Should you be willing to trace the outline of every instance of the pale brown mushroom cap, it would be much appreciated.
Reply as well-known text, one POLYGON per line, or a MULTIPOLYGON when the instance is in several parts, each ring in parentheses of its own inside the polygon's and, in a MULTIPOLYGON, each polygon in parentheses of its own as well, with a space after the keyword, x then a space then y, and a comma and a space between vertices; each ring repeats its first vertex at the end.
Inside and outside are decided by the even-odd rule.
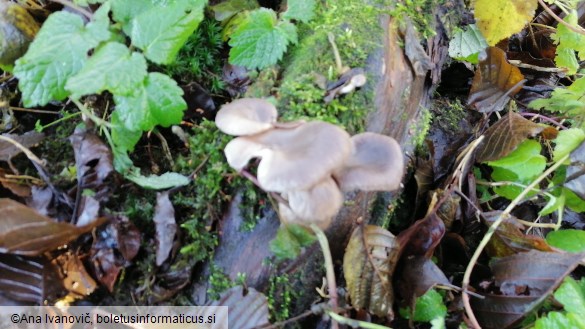
POLYGON ((338 168, 343 165, 353 151, 352 143, 349 135, 346 131, 335 125, 319 121, 313 121, 302 124, 290 129, 273 129, 258 135, 248 137, 259 144, 265 145, 269 151, 262 151, 262 159, 258 167, 257 177, 263 189, 267 191, 283 192, 308 189, 330 175, 338 168))
POLYGON ((239 136, 244 136, 256 134, 271 129, 276 122, 278 113, 276 108, 272 104, 265 100, 257 98, 242 98, 231 102, 222 106, 218 112, 215 119, 216 126, 223 132, 230 135, 239 136))
POLYGON ((392 191, 399 187, 403 177, 404 169, 403 155, 400 146, 393 138, 375 133, 368 132, 356 135, 351 138, 354 145, 354 152, 349 158, 344 167, 335 173, 334 177, 343 191, 350 191, 359 189, 366 191, 392 191))
POLYGON ((290 191, 282 194, 283 197, 288 200, 288 205, 283 204, 279 204, 279 210, 283 220, 292 223, 304 225, 309 225, 313 223, 323 229, 328 226, 343 204, 343 195, 336 183, 331 177, 328 177, 311 188, 307 190, 290 191))
POLYGON ((235 138, 226 145, 224 149, 224 153, 228 163, 231 167, 239 172, 245 167, 246 167, 250 160, 254 158, 260 158, 264 152, 268 151, 265 145, 257 143, 254 139, 244 136, 235 138))

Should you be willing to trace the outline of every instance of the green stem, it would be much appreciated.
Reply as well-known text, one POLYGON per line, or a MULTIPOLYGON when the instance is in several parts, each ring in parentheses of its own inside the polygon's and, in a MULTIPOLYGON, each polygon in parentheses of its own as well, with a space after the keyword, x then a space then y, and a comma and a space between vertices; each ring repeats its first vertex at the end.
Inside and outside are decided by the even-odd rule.
POLYGON ((76 112, 67 115, 61 118, 47 124, 48 125, 41 126, 41 130, 40 131, 64 121, 68 120, 72 118, 81 114, 81 112, 76 112))
MULTIPOLYGON (((323 252, 325 262, 327 283, 328 285, 328 290, 330 299, 329 303, 332 308, 333 312, 337 312, 337 302, 338 298, 337 291, 334 268, 331 254, 327 238, 324 233, 319 227, 314 224, 309 225, 316 235, 323 252)), ((332 316, 332 320, 331 329, 337 329, 338 327, 336 320, 332 316)))
POLYGON ((340 324, 344 324, 354 328, 377 329, 391 329, 391 328, 384 326, 372 323, 356 320, 350 319, 342 316, 331 311, 327 312, 327 314, 334 320, 340 323, 340 324))
POLYGON ((84 115, 93 121, 96 125, 100 126, 104 126, 110 128, 112 127, 111 123, 108 122, 98 117, 92 113, 91 112, 88 108, 77 99, 70 98, 70 99, 78 108, 84 115))

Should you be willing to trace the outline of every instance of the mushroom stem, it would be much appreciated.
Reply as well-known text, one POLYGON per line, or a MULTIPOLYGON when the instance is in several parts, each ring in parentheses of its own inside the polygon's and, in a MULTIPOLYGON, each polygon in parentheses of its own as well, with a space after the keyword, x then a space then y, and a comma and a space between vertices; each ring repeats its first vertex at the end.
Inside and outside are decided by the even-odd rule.
MULTIPOLYGON (((248 179, 258 187, 263 190, 264 190, 257 178, 253 174, 248 171, 244 169, 240 171, 241 175, 248 179)), ((280 203, 284 204, 284 205, 288 206, 288 201, 282 197, 282 196, 277 193, 273 192, 268 192, 272 197, 280 203)))
MULTIPOLYGON (((323 231, 319 227, 314 224, 309 225, 316 235, 323 252, 325 262, 328 290, 330 298, 329 303, 331 307, 333 312, 337 312, 338 304, 338 297, 335 276, 334 268, 331 254, 327 238, 323 231)), ((336 320, 332 318, 331 321, 331 329, 338 329, 338 324, 336 320)))

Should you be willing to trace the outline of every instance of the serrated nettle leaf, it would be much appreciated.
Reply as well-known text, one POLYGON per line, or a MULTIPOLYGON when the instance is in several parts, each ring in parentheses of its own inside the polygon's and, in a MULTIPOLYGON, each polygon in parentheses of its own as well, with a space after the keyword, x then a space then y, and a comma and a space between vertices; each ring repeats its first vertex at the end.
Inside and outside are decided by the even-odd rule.
POLYGON ((585 121, 585 111, 582 110, 585 108, 585 98, 582 97, 585 93, 585 76, 577 79, 569 86, 565 88, 563 87, 557 87, 552 93, 551 97, 547 99, 541 99, 535 100, 529 103, 529 107, 537 110, 543 108, 548 111, 553 112, 559 112, 568 116, 572 119, 583 125, 585 121))
POLYGON ((458 60, 465 61, 475 64, 479 63, 478 59, 479 53, 488 46, 487 42, 475 24, 471 24, 464 29, 456 32, 449 44, 449 55, 453 58, 458 60))
POLYGON ((279 25, 275 12, 269 9, 262 8, 251 12, 247 19, 240 25, 232 35, 229 44, 231 47, 229 59, 230 63, 237 65, 244 66, 250 69, 261 69, 274 64, 281 59, 291 38, 288 25, 279 25))
POLYGON ((277 27, 285 33, 286 37, 290 43, 294 44, 298 43, 298 38, 296 26, 292 23, 288 21, 282 21, 278 23, 277 27))
MULTIPOLYGON (((582 129, 574 128, 565 130, 561 130, 555 140, 555 146, 553 154, 553 159, 555 162, 566 155, 569 154, 579 146, 585 139, 585 133, 582 129)), ((571 161, 567 160, 567 164, 571 161)))
POLYGON ((194 32, 203 18, 203 11, 208 0, 194 0, 192 1, 179 1, 163 6, 155 6, 141 13, 135 17, 124 27, 124 31, 130 36, 133 45, 143 50, 145 56, 150 60, 158 64, 169 64, 173 62, 180 49, 185 43, 190 35, 194 32))
POLYGON ((231 18, 235 15, 239 13, 247 10, 251 10, 255 9, 259 7, 257 0, 229 0, 210 7, 214 14, 215 19, 221 22, 231 18))
POLYGON ((45 22, 24 56, 17 60, 14 70, 14 74, 19 80, 19 87, 22 93, 22 99, 25 106, 45 105, 51 100, 62 100, 70 94, 65 88, 66 81, 83 67, 87 60, 87 52, 101 42, 110 38, 109 26, 102 20, 91 22, 85 26, 80 16, 66 12, 58 12, 51 15, 45 22))
POLYGON ((98 94, 106 90, 110 91, 113 95, 130 95, 142 84, 146 76, 146 61, 142 55, 136 52, 131 52, 126 45, 116 42, 109 42, 97 49, 84 66, 76 75, 70 78, 66 85, 66 89, 71 92, 72 97, 78 98, 84 95, 94 94, 98 94))
POLYGON ((287 0, 287 10, 281 16, 286 19, 296 20, 304 22, 307 22, 311 20, 314 14, 316 4, 315 0, 287 0))
POLYGON ((173 79, 161 73, 154 72, 148 74, 143 85, 138 88, 132 95, 126 96, 113 96, 116 103, 116 112, 121 123, 130 131, 137 130, 150 130, 157 125, 165 127, 180 123, 187 105, 182 97, 183 91, 173 79))
MULTIPOLYGON (((568 27, 563 24, 558 24, 556 32, 550 36, 557 44, 555 62, 560 67, 567 68, 568 70, 567 74, 575 74, 579 68, 579 64, 575 52, 577 52, 579 59, 584 60, 585 58, 585 35, 580 34, 573 31, 568 27)), ((578 26, 577 12, 573 9, 568 16, 563 20, 573 26, 578 26)))

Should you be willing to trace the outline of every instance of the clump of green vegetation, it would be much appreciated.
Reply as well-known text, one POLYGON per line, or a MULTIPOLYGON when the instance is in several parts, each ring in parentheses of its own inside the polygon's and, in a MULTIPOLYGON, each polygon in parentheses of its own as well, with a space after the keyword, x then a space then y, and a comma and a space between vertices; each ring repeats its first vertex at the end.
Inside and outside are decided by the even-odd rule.
POLYGON ((415 28, 421 35, 422 39, 426 39, 434 36, 436 32, 431 25, 434 18, 433 17, 434 14, 432 9, 437 6, 436 1, 430 0, 404 0, 396 2, 395 8, 390 13, 393 17, 404 23, 404 17, 408 17, 415 28))
POLYGON ((209 287, 207 291, 207 295, 210 300, 217 300, 220 298, 220 294, 231 287, 235 286, 235 284, 223 271, 220 267, 211 262, 209 280, 208 278, 209 287))
POLYGON ((286 320, 291 316, 290 312, 292 304, 292 301, 296 299, 297 295, 291 284, 289 276, 286 274, 278 276, 274 276, 270 278, 270 284, 267 298, 271 319, 273 321, 282 321, 286 320))
POLYGON ((242 229, 249 230, 254 227, 259 217, 260 210, 265 201, 261 199, 254 185, 249 181, 235 174, 228 165, 222 151, 231 138, 220 132, 213 122, 204 120, 199 126, 194 127, 193 134, 189 139, 189 155, 177 157, 175 170, 187 175, 194 172, 195 182, 189 189, 185 189, 178 193, 173 200, 174 204, 188 213, 186 221, 180 224, 186 231, 191 241, 187 241, 182 251, 197 255, 203 250, 211 251, 216 243, 204 237, 205 243, 201 246, 202 237, 209 233, 214 222, 221 219, 223 209, 236 193, 242 191, 241 214, 245 221, 242 229))
POLYGON ((221 55, 224 45, 222 38, 222 27, 218 22, 210 18, 206 18, 201 23, 198 28, 189 38, 179 53, 174 63, 169 65, 164 68, 165 73, 184 83, 195 81, 207 88, 213 93, 219 93, 224 90, 225 84, 221 78, 222 72, 223 59, 221 55))

